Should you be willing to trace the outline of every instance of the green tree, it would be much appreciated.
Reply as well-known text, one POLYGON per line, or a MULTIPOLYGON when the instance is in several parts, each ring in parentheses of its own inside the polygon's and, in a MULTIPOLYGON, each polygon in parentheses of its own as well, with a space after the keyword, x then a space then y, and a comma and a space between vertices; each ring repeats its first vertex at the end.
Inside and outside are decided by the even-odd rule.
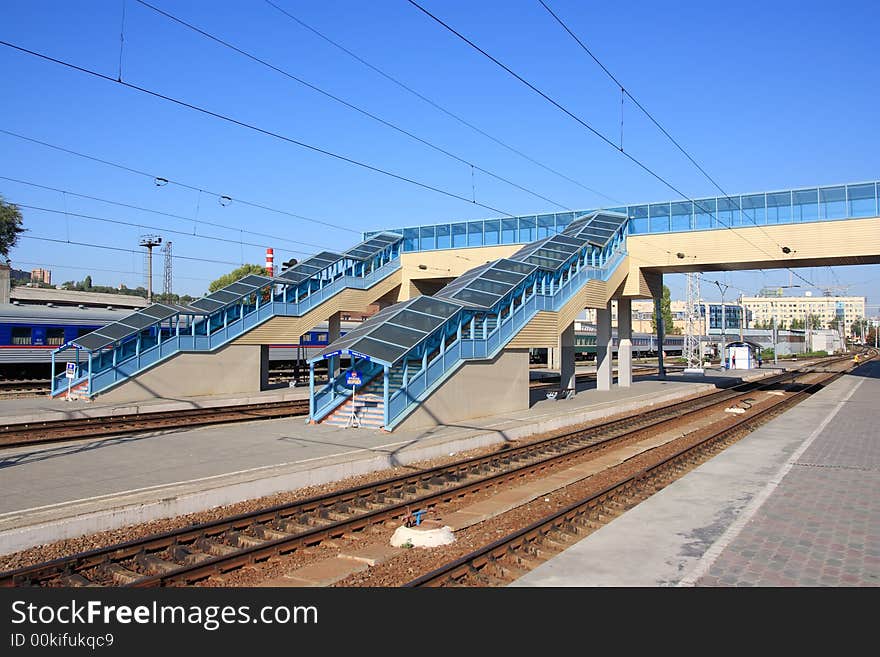
POLYGON ((92 279, 90 275, 87 275, 84 280, 83 283, 83 288, 87 291, 92 289, 92 279))
POLYGON ((0 254, 7 262, 9 258, 9 251, 17 244, 19 235, 25 230, 22 225, 22 215, 17 205, 6 202, 0 194, 0 254))
POLYGON ((253 264, 245 264, 211 282, 209 286, 209 292, 214 292, 237 281, 245 276, 250 274, 265 275, 266 271, 264 266, 253 264))
MULTIPOLYGON (((664 332, 667 335, 676 333, 676 328, 674 325, 671 307, 671 294, 668 286, 663 284, 661 302, 661 312, 663 320, 664 332)), ((655 334, 657 330, 657 325, 656 308, 652 315, 652 330, 655 334)))

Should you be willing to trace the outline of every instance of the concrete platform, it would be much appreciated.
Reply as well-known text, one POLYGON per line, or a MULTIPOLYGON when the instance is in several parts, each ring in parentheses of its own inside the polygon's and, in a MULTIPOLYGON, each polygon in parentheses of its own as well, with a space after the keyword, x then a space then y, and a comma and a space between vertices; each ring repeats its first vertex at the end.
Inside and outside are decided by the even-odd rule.
MULTIPOLYGON (((426 459, 522 438, 653 404, 663 404, 710 389, 736 384, 742 377, 730 372, 711 377, 689 377, 673 374, 666 381, 640 379, 631 388, 597 392, 594 382, 583 381, 575 398, 551 402, 538 393, 530 410, 422 430, 389 434, 367 429, 349 429, 306 425, 303 419, 280 419, 221 426, 171 430, 109 439, 74 441, 57 446, 16 448, 0 451, 0 467, 4 494, 0 500, 0 554, 56 540, 206 509, 426 459)), ((750 378, 772 375, 776 370, 741 372, 750 378)))
POLYGON ((576 586, 584 587, 743 586, 880 586, 880 435, 877 430, 880 389, 880 362, 871 362, 844 376, 778 418, 765 425, 698 468, 512 584, 518 587, 576 586))
POLYGON ((178 398, 159 398, 146 402, 128 403, 56 399, 45 397, 10 399, 0 401, 0 426, 9 424, 91 417, 96 417, 200 408, 304 399, 308 399, 309 389, 306 385, 293 388, 281 387, 256 393, 178 398))

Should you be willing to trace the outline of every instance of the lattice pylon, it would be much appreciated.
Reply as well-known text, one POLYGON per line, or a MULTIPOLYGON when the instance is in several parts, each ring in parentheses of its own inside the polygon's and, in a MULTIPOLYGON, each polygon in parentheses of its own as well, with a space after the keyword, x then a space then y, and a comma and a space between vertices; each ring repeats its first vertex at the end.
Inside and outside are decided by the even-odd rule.
POLYGON ((698 275, 694 273, 689 273, 685 275, 687 279, 684 354, 688 368, 702 368, 700 342, 702 330, 699 306, 700 302, 700 280, 698 275))
POLYGON ((163 293, 163 298, 167 304, 172 301, 173 288, 172 267, 172 241, 167 241, 163 247, 164 257, 164 270, 163 293))

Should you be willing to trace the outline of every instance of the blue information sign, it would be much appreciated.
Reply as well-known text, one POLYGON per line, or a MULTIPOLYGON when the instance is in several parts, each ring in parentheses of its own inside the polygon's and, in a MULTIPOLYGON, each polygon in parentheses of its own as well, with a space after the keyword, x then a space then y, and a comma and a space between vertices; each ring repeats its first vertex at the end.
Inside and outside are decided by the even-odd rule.
POLYGON ((66 366, 66 378, 71 379, 76 378, 77 374, 77 364, 72 362, 68 362, 66 366))
POLYGON ((324 354, 323 358, 327 359, 331 357, 340 355, 342 354, 342 350, 337 350, 337 351, 330 353, 324 354))
POLYGON ((362 380, 359 373, 355 371, 347 373, 346 381, 347 385, 358 386, 362 384, 362 380))
POLYGON ((364 359, 369 361, 370 359, 371 358, 367 355, 353 350, 348 350, 349 355, 353 357, 363 358, 364 359))

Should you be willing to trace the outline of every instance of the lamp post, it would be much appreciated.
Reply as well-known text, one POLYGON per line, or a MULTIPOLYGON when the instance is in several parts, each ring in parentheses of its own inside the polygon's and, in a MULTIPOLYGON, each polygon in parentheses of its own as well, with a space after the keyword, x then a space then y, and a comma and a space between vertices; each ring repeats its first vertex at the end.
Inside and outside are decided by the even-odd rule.
POLYGON ((723 369, 727 369, 726 357, 724 352, 726 339, 726 324, 724 300, 724 295, 729 286, 727 284, 723 284, 716 280, 715 283, 721 294, 721 328, 722 332, 721 345, 721 360, 723 369))

